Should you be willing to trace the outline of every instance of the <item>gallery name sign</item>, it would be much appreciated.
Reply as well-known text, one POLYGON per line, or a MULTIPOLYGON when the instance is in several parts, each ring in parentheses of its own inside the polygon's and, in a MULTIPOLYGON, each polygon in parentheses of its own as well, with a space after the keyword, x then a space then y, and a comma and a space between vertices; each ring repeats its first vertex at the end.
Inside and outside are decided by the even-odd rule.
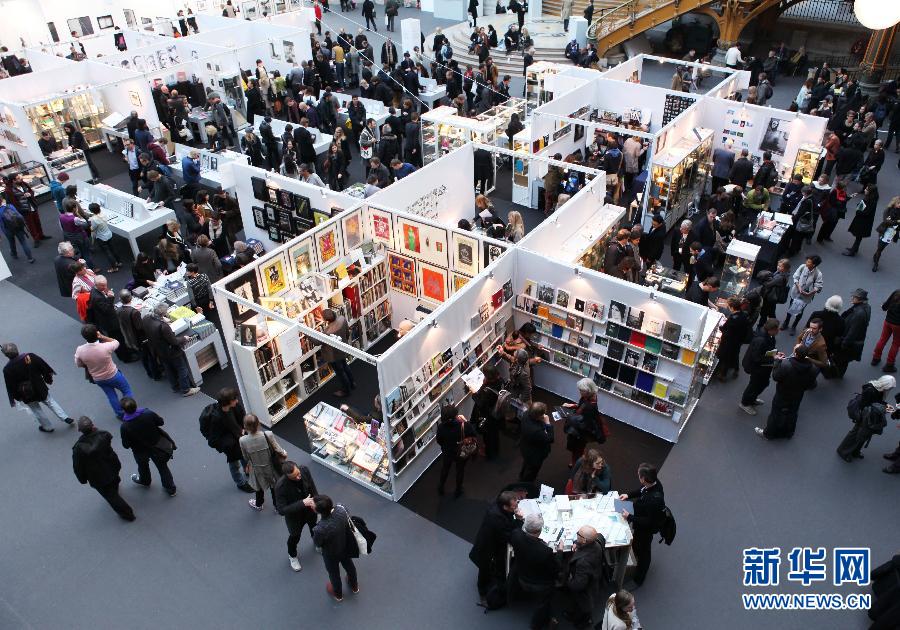
POLYGON ((438 219, 440 206, 448 190, 446 185, 441 184, 420 197, 406 208, 406 211, 425 218, 434 219, 438 219))

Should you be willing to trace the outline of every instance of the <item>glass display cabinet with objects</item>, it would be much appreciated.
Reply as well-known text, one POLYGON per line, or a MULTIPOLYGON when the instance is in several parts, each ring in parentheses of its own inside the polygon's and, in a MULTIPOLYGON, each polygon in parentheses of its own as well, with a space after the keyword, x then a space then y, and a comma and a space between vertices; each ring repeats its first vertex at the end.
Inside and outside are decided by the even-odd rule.
POLYGON ((544 89, 544 83, 547 76, 557 74, 560 70, 561 66, 551 62, 539 61, 528 66, 525 73, 525 96, 527 112, 528 117, 538 107, 552 99, 553 94, 544 89))
POLYGON ((811 184, 814 179, 819 160, 824 151, 822 147, 814 144, 803 144, 798 151, 791 174, 791 178, 795 175, 800 175, 804 184, 811 184))
POLYGON ((753 276, 753 269, 761 248, 760 246, 748 243, 734 238, 729 244, 726 252, 726 256, 720 281, 720 287, 717 299, 717 305, 721 307, 726 306, 727 299, 731 297, 741 297, 745 292, 753 276))
POLYGON ((103 141, 101 129, 103 119, 108 113, 102 98, 89 92, 81 92, 75 94, 53 98, 31 104, 25 107, 25 111, 31 123, 35 137, 39 138, 42 131, 49 131, 57 141, 61 142, 67 139, 63 127, 67 123, 74 123, 91 147, 99 146, 103 141))
POLYGON ((60 173, 66 172, 73 181, 86 181, 92 179, 92 175, 82 150, 61 149, 47 156, 47 163, 54 178, 60 173))
POLYGON ((686 215, 688 205, 693 199, 695 195, 703 191, 710 172, 709 168, 713 133, 711 129, 694 128, 687 136, 665 148, 654 156, 651 172, 652 183, 651 194, 660 202, 657 210, 664 215, 666 227, 670 229, 686 215))
POLYGON ((5 179, 16 175, 21 174, 23 181, 32 188, 36 196, 39 196, 50 192, 50 178, 46 167, 43 163, 35 161, 27 161, 23 163, 13 163, 9 164, 0 170, 0 175, 5 179))

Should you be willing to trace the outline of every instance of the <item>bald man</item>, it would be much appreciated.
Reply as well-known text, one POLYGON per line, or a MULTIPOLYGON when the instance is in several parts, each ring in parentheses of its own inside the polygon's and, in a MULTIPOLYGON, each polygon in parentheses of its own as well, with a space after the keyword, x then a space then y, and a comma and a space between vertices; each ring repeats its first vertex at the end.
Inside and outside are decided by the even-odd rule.
POLYGON ((608 581, 607 575, 611 575, 604 563, 604 551, 605 541, 592 526, 584 525, 577 532, 574 552, 569 559, 564 572, 566 580, 564 590, 569 595, 571 619, 576 628, 584 628, 588 626, 593 608, 593 594, 597 589, 597 585, 608 581))

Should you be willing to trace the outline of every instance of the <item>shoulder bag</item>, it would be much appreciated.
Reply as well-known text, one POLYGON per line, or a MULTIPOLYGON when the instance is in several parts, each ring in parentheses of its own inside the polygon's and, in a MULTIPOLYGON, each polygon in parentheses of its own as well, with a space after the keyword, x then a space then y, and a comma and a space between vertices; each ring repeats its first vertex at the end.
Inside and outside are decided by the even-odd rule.
POLYGON ((280 478, 282 475, 282 465, 287 459, 286 454, 275 449, 270 439, 271 431, 264 431, 264 435, 269 449, 271 463, 276 478, 280 478))
POLYGON ((174 450, 177 450, 177 446, 174 441, 166 431, 159 427, 159 437, 156 443, 152 448, 156 451, 164 455, 168 459, 172 459, 174 455, 174 450))
POLYGON ((477 438, 471 436, 467 437, 465 434, 465 424, 463 421, 460 425, 460 430, 461 438, 457 445, 457 458, 462 459, 469 459, 477 452, 478 448, 477 438))
POLYGON ((342 508, 346 514, 348 531, 347 536, 347 540, 348 544, 353 541, 357 549, 357 554, 352 554, 352 545, 349 545, 351 550, 351 557, 362 557, 368 555, 368 543, 365 538, 355 525, 348 510, 343 506, 337 506, 342 508))

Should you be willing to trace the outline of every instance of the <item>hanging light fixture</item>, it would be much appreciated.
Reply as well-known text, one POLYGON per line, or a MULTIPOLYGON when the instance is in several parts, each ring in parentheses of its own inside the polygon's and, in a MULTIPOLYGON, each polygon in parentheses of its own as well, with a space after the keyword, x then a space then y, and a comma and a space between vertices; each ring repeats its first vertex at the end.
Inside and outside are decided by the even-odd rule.
POLYGON ((857 18, 861 24, 867 28, 874 30, 881 30, 889 28, 900 22, 900 3, 896 2, 885 2, 882 0, 856 0, 854 4, 854 11, 857 18))

